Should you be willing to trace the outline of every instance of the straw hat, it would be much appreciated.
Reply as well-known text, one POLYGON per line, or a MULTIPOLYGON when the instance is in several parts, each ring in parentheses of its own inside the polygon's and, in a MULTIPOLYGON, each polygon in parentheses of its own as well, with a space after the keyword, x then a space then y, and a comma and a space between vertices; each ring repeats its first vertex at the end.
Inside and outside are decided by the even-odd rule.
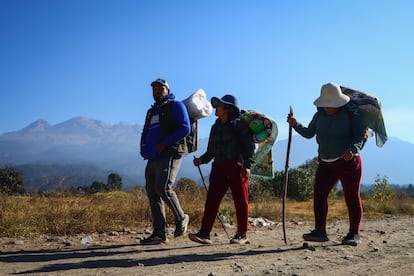
POLYGON ((324 84, 321 88, 321 93, 320 97, 315 100, 314 103, 317 107, 328 107, 337 108, 342 106, 348 103, 350 100, 349 96, 343 94, 339 85, 331 82, 331 83, 324 84))

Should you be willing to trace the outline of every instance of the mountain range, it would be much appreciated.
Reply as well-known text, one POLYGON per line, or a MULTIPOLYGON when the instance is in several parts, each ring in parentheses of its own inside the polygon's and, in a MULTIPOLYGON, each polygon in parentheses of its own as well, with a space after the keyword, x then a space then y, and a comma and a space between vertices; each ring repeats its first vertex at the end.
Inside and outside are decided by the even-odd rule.
MULTIPOLYGON (((21 130, 0 134, 0 166, 9 165, 17 168, 25 177, 25 188, 29 191, 37 191, 41 189, 48 189, 58 186, 74 185, 72 181, 78 181, 77 186, 90 185, 94 180, 105 181, 108 175, 113 172, 121 175, 124 187, 133 186, 143 186, 145 182, 144 177, 145 162, 139 154, 139 144, 142 125, 125 123, 111 124, 97 120, 83 117, 76 117, 53 126, 45 120, 37 120, 21 130)), ((414 155, 414 144, 391 137, 382 148, 376 147, 374 139, 369 139, 362 153, 363 163, 363 175, 362 184, 373 184, 376 176, 387 177, 390 183, 394 184, 403 185, 414 183, 414 175, 411 171, 412 167, 411 160, 414 155)), ((306 139, 294 134, 291 146, 290 167, 294 168, 317 155, 317 146, 314 139, 306 139)), ((192 164, 193 155, 197 156, 203 153, 206 148, 208 138, 199 138, 199 151, 183 158, 183 163, 178 178, 187 177, 200 182, 201 178, 199 172, 192 164)), ((284 169, 286 154, 287 140, 276 141, 273 151, 275 170, 280 171, 284 169)), ((210 165, 202 165, 202 172, 206 180, 210 169, 210 165)))

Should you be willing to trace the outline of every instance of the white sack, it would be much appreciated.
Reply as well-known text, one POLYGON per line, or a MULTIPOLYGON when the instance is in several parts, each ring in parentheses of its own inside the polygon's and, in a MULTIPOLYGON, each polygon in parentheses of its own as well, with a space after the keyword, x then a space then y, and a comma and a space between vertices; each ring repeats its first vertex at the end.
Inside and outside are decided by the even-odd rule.
POLYGON ((213 108, 210 102, 210 101, 207 100, 205 91, 203 89, 199 89, 191 95, 186 99, 182 101, 186 107, 189 115, 192 120, 196 120, 209 116, 212 112, 213 108))

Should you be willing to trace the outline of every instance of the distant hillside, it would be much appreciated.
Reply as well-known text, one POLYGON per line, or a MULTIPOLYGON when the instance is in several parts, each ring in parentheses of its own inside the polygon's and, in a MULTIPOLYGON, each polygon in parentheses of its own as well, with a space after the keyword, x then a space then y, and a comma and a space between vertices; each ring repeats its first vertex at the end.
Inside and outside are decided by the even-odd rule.
POLYGON ((66 190, 70 187, 75 187, 90 186, 95 181, 99 181, 105 183, 107 182, 107 176, 113 172, 92 165, 84 164, 71 165, 45 164, 25 164, 15 166, 15 168, 25 176, 25 190, 30 193, 37 192, 43 192, 52 190, 61 191, 66 190))
MULTIPOLYGON (((145 186, 144 174, 145 162, 139 153, 139 145, 142 126, 124 123, 114 124, 109 124, 96 120, 83 117, 76 117, 53 126, 44 120, 38 120, 21 130, 0 135, 0 165, 13 165, 25 174, 26 190, 33 191, 47 187, 61 187, 89 185, 95 180, 106 180, 109 173, 114 172, 121 175, 124 187, 131 186, 145 186), (45 179, 49 179, 49 183, 44 185, 45 179), (75 185, 75 179, 80 183, 75 185)), ((188 177, 196 180, 200 179, 198 171, 191 163, 190 157, 186 157, 180 173, 178 177, 188 177)), ((203 140, 198 144, 203 148, 203 140)))
MULTIPOLYGON (((26 189, 32 191, 57 187, 77 186, 90 185, 94 180, 106 181, 108 174, 112 172, 120 174, 123 179, 124 187, 145 184, 144 177, 145 162, 139 154, 139 143, 142 126, 125 123, 111 124, 83 117, 76 117, 53 126, 44 120, 38 120, 21 130, 0 135, 0 165, 11 165, 16 166, 24 173, 26 181, 26 189)), ((414 145, 391 137, 383 148, 377 148, 373 139, 368 142, 362 154, 364 170, 363 184, 372 184, 377 174, 388 177, 390 183, 403 185, 414 183, 414 176, 411 172, 411 160, 414 155, 414 145), (406 155, 404 162, 400 160, 406 155)), ((294 135, 291 150, 290 167, 296 167, 317 155, 316 142, 294 135)), ((178 178, 185 177, 200 181, 199 173, 192 163, 193 156, 202 154, 206 148, 207 138, 199 139, 199 152, 184 157, 182 167, 178 178)), ((283 170, 285 161, 287 140, 280 140, 274 145, 274 161, 276 170, 283 170)), ((200 166, 207 181, 211 164, 200 166)))

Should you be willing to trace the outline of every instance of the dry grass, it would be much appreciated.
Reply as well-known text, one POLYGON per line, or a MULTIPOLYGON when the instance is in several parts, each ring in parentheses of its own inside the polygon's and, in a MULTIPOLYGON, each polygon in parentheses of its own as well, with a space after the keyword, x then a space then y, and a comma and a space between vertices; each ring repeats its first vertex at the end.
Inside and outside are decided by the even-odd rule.
MULTIPOLYGON (((147 198, 143 190, 138 189, 130 192, 100 193, 88 196, 71 196, 60 194, 45 196, 10 196, 0 195, 0 237, 32 237, 44 234, 49 235, 71 235, 84 233, 99 232, 120 231, 125 227, 133 229, 138 229, 151 226, 151 217, 147 198)), ((382 216, 386 214, 405 214, 414 215, 414 198, 404 198, 391 201, 386 204, 380 204, 371 200, 364 200, 364 217, 382 216)), ((200 225, 205 199, 205 191, 195 193, 185 194, 179 194, 183 209, 188 213, 191 219, 191 224, 196 227, 200 225)), ((278 199, 273 200, 250 202, 250 217, 265 217, 274 221, 281 221, 282 200, 278 199)), ((313 209, 311 201, 299 202, 288 200, 287 205, 287 219, 292 220, 313 220, 313 209)), ((331 220, 347 218, 347 210, 343 199, 330 199, 328 219, 331 220)), ((230 198, 226 197, 221 204, 220 213, 229 217, 231 221, 235 221, 235 212, 233 202, 230 198)), ((175 223, 172 213, 166 207, 168 223, 175 223)))
POLYGON ((143 192, 136 191, 131 193, 119 192, 115 192, 103 194, 97 194, 89 196, 69 196, 61 194, 50 196, 1 196, 0 231, 0 236, 16 237, 17 236, 37 236, 41 234, 60 235, 68 235, 91 232, 99 232, 117 230, 122 230, 123 227, 140 226, 150 220, 150 214, 146 196, 143 192))

